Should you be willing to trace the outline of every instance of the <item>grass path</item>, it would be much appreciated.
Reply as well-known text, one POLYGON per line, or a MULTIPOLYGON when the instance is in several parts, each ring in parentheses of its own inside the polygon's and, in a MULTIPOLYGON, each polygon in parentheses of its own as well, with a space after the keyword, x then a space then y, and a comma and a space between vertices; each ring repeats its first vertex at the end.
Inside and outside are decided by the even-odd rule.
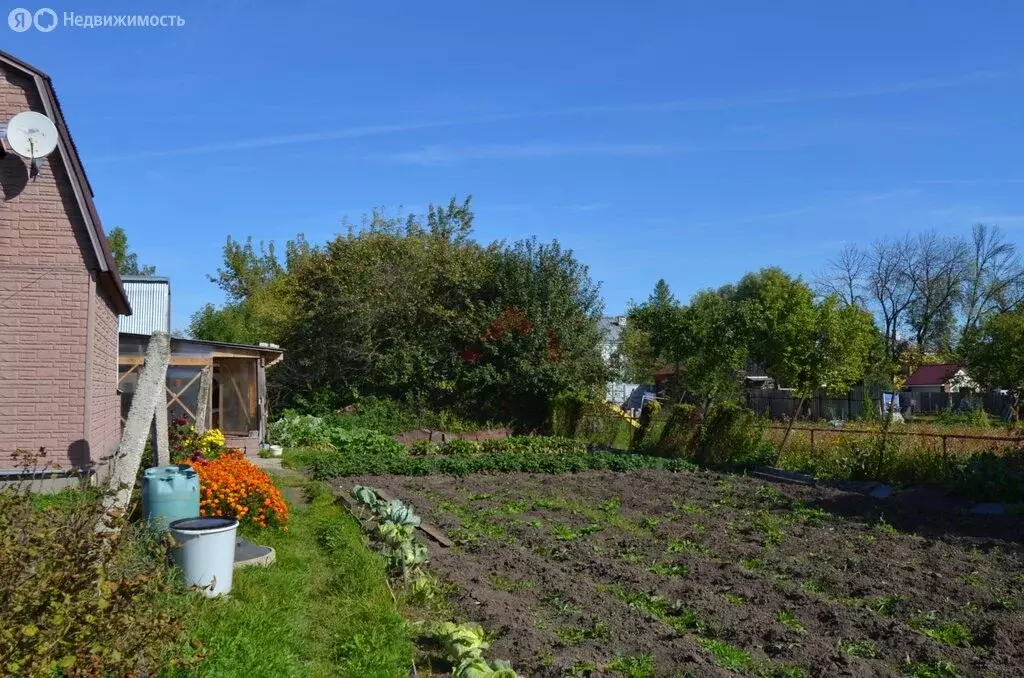
MULTIPOLYGON (((250 536, 255 542, 274 547, 278 563, 269 568, 251 567, 235 571, 232 594, 225 600, 199 600, 193 612, 189 639, 200 641, 207 657, 198 667, 169 675, 215 677, 301 676, 406 677, 413 658, 413 643, 388 590, 382 563, 364 546, 357 523, 323 491, 307 508, 293 509, 289 533, 266 530, 250 536)), ((291 478, 277 478, 283 485, 299 482, 291 478)))

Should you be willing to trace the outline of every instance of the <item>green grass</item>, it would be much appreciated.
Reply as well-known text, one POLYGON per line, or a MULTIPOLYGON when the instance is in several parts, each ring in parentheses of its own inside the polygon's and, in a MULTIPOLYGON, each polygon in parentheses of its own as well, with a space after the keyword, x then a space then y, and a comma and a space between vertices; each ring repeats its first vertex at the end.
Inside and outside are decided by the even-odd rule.
POLYGON ((734 671, 744 671, 753 669, 756 663, 748 652, 719 640, 707 638, 697 638, 699 644, 714 655, 719 666, 734 671))
POLYGON ((196 600, 187 641, 198 641, 207 657, 198 667, 169 675, 224 677, 279 676, 373 676, 406 678, 413 660, 413 644, 406 626, 389 593, 383 563, 364 546, 358 525, 325 493, 315 499, 309 508, 293 511, 288 533, 268 529, 250 536, 256 542, 275 547, 277 563, 270 567, 250 567, 235 571, 231 595, 225 599, 196 600))

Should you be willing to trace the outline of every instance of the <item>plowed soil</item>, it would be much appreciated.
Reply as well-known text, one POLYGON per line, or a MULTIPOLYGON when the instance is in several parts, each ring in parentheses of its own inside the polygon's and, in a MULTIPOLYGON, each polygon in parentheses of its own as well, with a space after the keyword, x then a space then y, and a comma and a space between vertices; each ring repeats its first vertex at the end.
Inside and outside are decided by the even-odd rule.
POLYGON ((476 621, 497 634, 490 656, 509 659, 524 676, 605 675, 656 676, 1024 676, 1024 520, 1019 516, 977 516, 937 511, 924 498, 911 495, 882 502, 852 493, 715 474, 648 471, 633 473, 589 472, 562 476, 517 474, 457 477, 367 477, 336 482, 341 491, 356 483, 387 489, 451 536, 458 546, 446 549, 429 542, 432 570, 453 585, 452 601, 463 619, 476 621))

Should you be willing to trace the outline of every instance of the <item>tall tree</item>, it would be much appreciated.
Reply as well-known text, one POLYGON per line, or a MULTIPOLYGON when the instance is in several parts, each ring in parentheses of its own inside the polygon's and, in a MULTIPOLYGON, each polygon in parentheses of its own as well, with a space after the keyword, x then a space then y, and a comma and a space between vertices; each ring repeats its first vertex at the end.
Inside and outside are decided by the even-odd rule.
POLYGON ((794 423, 806 400, 820 390, 830 395, 845 394, 863 378, 874 332, 870 314, 856 306, 844 305, 837 296, 830 296, 816 304, 811 290, 800 278, 794 278, 774 267, 744 277, 736 287, 735 298, 744 310, 751 356, 764 367, 769 375, 793 389, 799 398, 796 411, 790 421, 778 453, 784 449, 794 423))
POLYGON ((907 309, 906 322, 911 331, 916 347, 923 351, 948 351, 952 345, 956 319, 956 313, 966 272, 966 246, 962 239, 957 237, 940 237, 934 230, 919 235, 914 243, 910 245, 907 272, 914 294, 907 309))
POLYGON ((996 226, 978 224, 973 227, 971 242, 968 247, 967 264, 961 293, 963 321, 962 338, 966 339, 971 332, 979 329, 984 322, 997 313, 1007 311, 1024 302, 1024 266, 1014 244, 1005 241, 1002 231, 996 226))
POLYGON ((827 264, 825 271, 818 276, 816 287, 822 296, 837 295, 845 304, 853 306, 867 307, 867 300, 864 295, 864 281, 869 268, 869 257, 867 253, 854 243, 847 243, 836 257, 827 264))
POLYGON ((119 273, 123 275, 143 275, 147 276, 154 275, 156 271, 155 266, 147 265, 140 266, 137 254, 129 248, 127 235, 122 227, 114 227, 106 236, 119 273))
POLYGON ((1012 311, 997 314, 987 319, 980 328, 969 333, 965 342, 964 351, 967 367, 972 378, 990 388, 1008 389, 1013 395, 1012 415, 1014 421, 1018 421, 1021 401, 1024 396, 1024 304, 1012 311))
POLYGON ((914 261, 912 242, 908 239, 894 241, 890 240, 879 240, 874 243, 868 257, 867 288, 871 299, 877 306, 882 316, 887 347, 894 358, 898 355, 901 340, 900 333, 906 320, 906 315, 913 303, 916 295, 915 278, 909 273, 914 261))

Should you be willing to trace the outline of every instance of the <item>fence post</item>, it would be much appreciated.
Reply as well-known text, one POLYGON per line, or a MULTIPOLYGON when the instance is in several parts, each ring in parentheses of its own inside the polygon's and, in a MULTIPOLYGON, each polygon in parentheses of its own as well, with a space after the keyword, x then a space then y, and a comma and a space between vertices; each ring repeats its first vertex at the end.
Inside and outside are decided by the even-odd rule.
POLYGON ((947 455, 947 437, 946 435, 942 435, 942 446, 943 456, 946 457, 947 455))
POLYGON ((812 455, 813 456, 815 448, 815 429, 811 427, 810 432, 810 447, 812 455))

